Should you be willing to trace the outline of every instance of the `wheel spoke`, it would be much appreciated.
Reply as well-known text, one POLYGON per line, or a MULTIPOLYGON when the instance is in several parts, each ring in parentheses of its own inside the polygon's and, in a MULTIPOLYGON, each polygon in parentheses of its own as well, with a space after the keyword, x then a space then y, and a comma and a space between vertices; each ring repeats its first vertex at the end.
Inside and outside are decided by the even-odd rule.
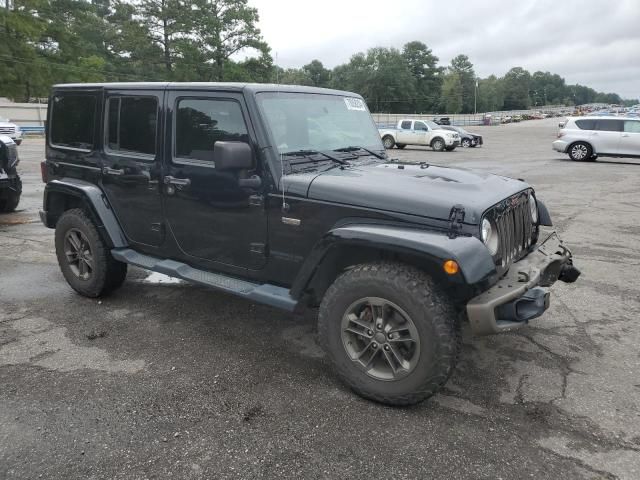
POLYGON ((359 352, 356 353, 356 359, 359 360, 360 360, 365 353, 366 353, 373 343, 371 340, 364 348, 364 349, 359 352))
POLYGON ((79 276, 84 277, 86 273, 86 264, 83 259, 78 260, 78 264, 79 276))
POLYGON ((356 335, 361 336, 367 339, 371 338, 370 337, 365 331, 354 329, 356 328, 348 327, 350 328, 346 328, 345 331, 352 333, 356 335))
POLYGON ((383 351, 383 352, 386 362, 389 366, 391 369, 394 376, 394 378, 397 372, 397 369, 394 363, 393 359, 388 351, 384 350, 383 351))
POLYGON ((365 322, 355 314, 354 313, 350 313, 347 317, 347 318, 350 322, 355 324, 365 329, 367 329, 371 328, 371 325, 365 322))
POLYGON ((401 367, 404 370, 408 370, 409 366, 408 362, 406 361, 397 349, 398 348, 394 345, 388 345, 390 346, 390 350, 397 361, 397 362, 401 367))
POLYGON ((373 351, 369 358, 364 366, 367 368, 371 365, 378 354, 378 351, 379 353, 380 349, 373 349, 373 351))
POLYGON ((92 271, 94 270, 93 263, 93 259, 90 253, 89 254, 85 254, 84 258, 84 262, 85 262, 90 271, 92 271))
POLYGON ((81 241, 78 237, 76 232, 70 232, 68 236, 69 243, 72 248, 78 253, 81 249, 81 241))

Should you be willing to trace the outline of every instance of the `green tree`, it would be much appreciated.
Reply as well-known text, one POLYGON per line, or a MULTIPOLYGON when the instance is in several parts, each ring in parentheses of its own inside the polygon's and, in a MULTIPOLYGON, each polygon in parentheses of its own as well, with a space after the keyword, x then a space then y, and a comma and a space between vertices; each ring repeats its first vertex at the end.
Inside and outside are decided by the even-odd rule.
POLYGON ((503 80, 504 90, 504 109, 509 110, 525 109, 529 108, 530 102, 529 91, 531 76, 528 71, 520 67, 514 67, 506 73, 503 80))
POLYGON ((461 89, 462 103, 461 113, 473 113, 474 109, 474 101, 476 77, 473 65, 466 55, 461 54, 452 59, 449 69, 452 72, 456 73, 458 75, 461 89))
POLYGON ((490 75, 488 78, 479 80, 478 90, 477 109, 480 112, 490 112, 500 110, 502 109, 504 102, 504 96, 502 80, 497 78, 495 75, 490 75))
POLYGON ((318 87, 324 87, 328 86, 331 79, 331 71, 325 68, 323 64, 319 60, 315 59, 308 64, 303 66, 302 69, 306 76, 310 79, 311 85, 318 87))
POLYGON ((404 45, 402 52, 403 58, 410 72, 414 79, 416 92, 416 97, 412 102, 412 108, 414 112, 424 112, 433 111, 438 107, 442 85, 442 80, 443 68, 438 66, 438 59, 424 43, 417 41, 413 41, 404 45))
POLYGON ((259 18, 257 9, 248 6, 247 0, 193 0, 190 11, 194 14, 189 23, 193 25, 192 35, 195 35, 207 63, 211 63, 214 70, 214 79, 220 81, 224 79, 224 65, 234 54, 247 49, 257 51, 264 54, 269 52, 269 48, 262 38, 260 31, 257 26, 259 18))
POLYGON ((450 71, 445 75, 442 88, 441 110, 447 113, 454 114, 462 113, 463 105, 463 92, 461 79, 459 74, 454 71, 450 71))

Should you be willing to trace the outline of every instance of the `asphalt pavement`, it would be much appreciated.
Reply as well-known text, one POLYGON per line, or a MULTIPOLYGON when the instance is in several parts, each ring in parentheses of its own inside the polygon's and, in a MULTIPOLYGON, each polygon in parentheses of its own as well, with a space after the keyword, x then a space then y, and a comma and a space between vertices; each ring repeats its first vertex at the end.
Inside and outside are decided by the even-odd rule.
POLYGON ((55 260, 52 231, 38 223, 43 187, 38 166, 45 153, 42 139, 27 139, 20 148, 24 193, 18 212, 0 216, 0 479, 196 479, 231 478, 558 479, 639 479, 640 468, 640 160, 600 159, 594 163, 576 163, 551 150, 558 118, 476 129, 485 139, 484 147, 439 153, 417 146, 389 152, 396 158, 482 170, 528 180, 549 208, 557 230, 571 249, 583 274, 575 285, 559 283, 553 287, 550 310, 524 330, 476 339, 466 329, 460 364, 442 393, 413 408, 389 408, 361 399, 340 384, 315 339, 314 315, 293 315, 133 268, 123 288, 99 301, 78 296, 66 285, 55 260))

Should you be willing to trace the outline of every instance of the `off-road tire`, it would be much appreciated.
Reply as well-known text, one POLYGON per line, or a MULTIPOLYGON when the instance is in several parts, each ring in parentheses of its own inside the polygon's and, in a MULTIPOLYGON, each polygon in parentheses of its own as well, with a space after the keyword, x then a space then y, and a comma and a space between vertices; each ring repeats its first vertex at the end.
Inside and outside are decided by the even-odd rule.
POLYGON ((588 143, 584 142, 576 142, 569 146, 568 150, 568 154, 571 160, 576 161, 589 161, 593 154, 593 149, 588 143))
POLYGON ((406 146, 406 144, 396 144, 396 147, 399 149, 404 149, 406 146))
POLYGON ((395 143, 395 141, 391 135, 385 135, 382 139, 384 148, 387 149, 391 149, 394 147, 395 143))
POLYGON ((122 285, 126 277, 127 271, 127 264, 115 260, 111 255, 109 248, 101 237, 94 223, 83 209, 72 209, 64 212, 57 222, 55 232, 55 246, 59 265, 63 275, 70 286, 81 295, 94 298, 108 294, 122 285), (93 261, 94 268, 90 277, 86 280, 79 278, 72 270, 65 254, 65 235, 72 229, 80 231, 88 242, 93 261))
POLYGON ((365 398, 392 406, 404 406, 416 404, 435 394, 446 382, 455 368, 460 348, 460 331, 457 313, 451 302, 428 275, 416 268, 402 263, 377 262, 358 265, 342 273, 328 289, 320 305, 318 320, 319 341, 331 360, 341 380, 355 392, 365 398), (342 318, 352 303, 363 297, 381 297, 393 302, 407 312, 416 327, 420 343, 420 355, 414 369, 403 378, 386 381, 373 378, 349 357, 342 339, 342 318))
POLYGON ((21 193, 16 191, 10 190, 7 194, 5 199, 0 200, 0 213, 10 213, 14 211, 17 207, 20 201, 21 193))
POLYGON ((443 139, 439 137, 437 137, 431 141, 431 146, 434 151, 441 152, 445 150, 445 143, 443 139))

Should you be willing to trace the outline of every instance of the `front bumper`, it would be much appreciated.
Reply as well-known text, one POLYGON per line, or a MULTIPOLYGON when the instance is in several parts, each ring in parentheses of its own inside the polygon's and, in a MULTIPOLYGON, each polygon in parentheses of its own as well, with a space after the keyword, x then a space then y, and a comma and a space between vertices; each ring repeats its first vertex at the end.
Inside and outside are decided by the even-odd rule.
POLYGON ((567 142, 563 140, 557 140, 553 142, 552 143, 552 149, 559 152, 564 153, 566 153, 568 145, 568 142, 567 142))
POLYGON ((572 264, 572 255, 555 232, 554 232, 532 252, 521 260, 512 265, 507 274, 485 292, 471 299, 467 305, 467 313, 473 332, 477 335, 486 335, 514 329, 526 325, 530 319, 540 316, 549 307, 549 298, 547 288, 559 279, 569 283, 575 281, 580 273, 572 264))
POLYGON ((443 140, 445 140, 445 145, 451 147, 449 146, 454 146, 456 147, 460 145, 461 141, 462 140, 458 137, 447 137, 443 140))

